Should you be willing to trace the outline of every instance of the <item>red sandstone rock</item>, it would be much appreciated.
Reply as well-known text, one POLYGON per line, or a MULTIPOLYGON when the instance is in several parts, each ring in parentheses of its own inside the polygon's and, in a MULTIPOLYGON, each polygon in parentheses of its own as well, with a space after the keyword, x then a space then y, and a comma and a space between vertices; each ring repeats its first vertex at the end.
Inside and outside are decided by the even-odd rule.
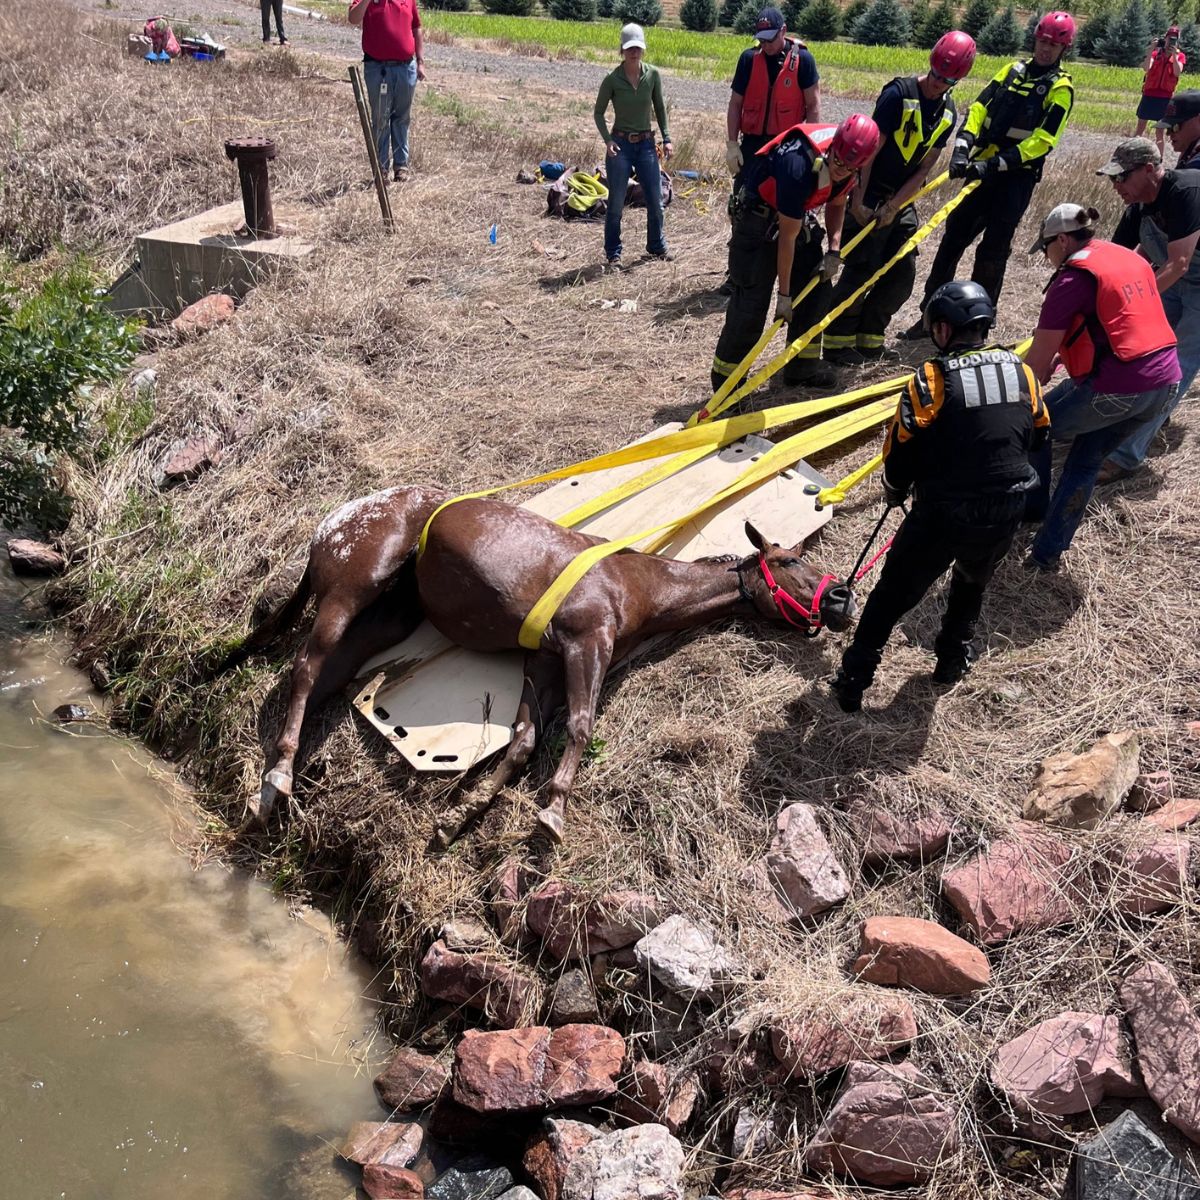
POLYGON ((965 995, 986 986, 991 977, 987 959, 980 950, 933 922, 910 917, 871 917, 862 924, 859 956, 851 968, 863 981, 884 985, 908 986, 935 995, 965 995))
POLYGON ((30 576, 46 576, 59 574, 66 569, 67 562, 65 556, 48 544, 31 539, 15 538, 7 540, 7 551, 10 563, 15 574, 30 576))
POLYGON ((552 1107, 582 1106, 605 1099, 615 1094, 625 1055, 624 1038, 614 1030, 598 1025, 574 1024, 558 1027, 549 1037, 546 1062, 545 1087, 548 1104, 552 1107))
POLYGON ((1023 814, 1026 819, 1088 829, 1094 828, 1120 806, 1138 778, 1139 741, 1136 731, 1124 731, 1106 735, 1083 754, 1060 754, 1049 757, 1040 764, 1032 789, 1025 802, 1023 814))
POLYGON ((536 1012, 540 1002, 540 987, 536 978, 493 955, 485 953, 463 953, 449 949, 443 941, 437 941, 430 947, 421 964, 422 991, 429 997, 467 1005, 482 1011, 495 1024, 508 1028, 519 1025, 523 1019, 536 1012))
POLYGON ((341 1157, 364 1166, 371 1163, 384 1164, 397 1167, 407 1167, 417 1156, 423 1143, 423 1132, 421 1126, 415 1123, 393 1122, 358 1122, 353 1125, 339 1151, 341 1157))
POLYGON ((862 860, 865 865, 876 866, 892 860, 930 861, 944 850, 953 832, 953 825, 938 811, 907 814, 898 814, 861 802, 851 807, 848 814, 857 831, 856 839, 862 850, 862 860))
POLYGON ((849 893, 849 886, 844 872, 819 824, 813 806, 802 804, 790 804, 778 814, 775 835, 765 857, 766 870, 780 901, 792 916, 806 917, 815 915, 844 900, 849 893))
POLYGON ((1130 915, 1146 915, 1163 911, 1181 902, 1190 862, 1190 843, 1177 833, 1163 832, 1150 839, 1110 851, 1107 862, 1097 870, 1109 893, 1109 902, 1116 911, 1130 915))
POLYGON ((1172 774, 1169 770, 1159 770, 1139 775, 1126 800, 1126 807, 1132 811, 1148 812, 1159 808, 1174 797, 1172 774))
POLYGON ((546 1118, 542 1127, 528 1142, 522 1162, 524 1168, 534 1181, 543 1200, 559 1200, 571 1162, 580 1150, 600 1135, 600 1131, 592 1126, 575 1121, 546 1118))
POLYGON ((1145 822, 1165 830, 1180 830, 1200 818, 1200 800, 1190 799, 1172 799, 1156 811, 1150 813, 1144 818, 1145 822))
POLYGON ((711 1092, 721 1096, 735 1095, 747 1089, 773 1085, 783 1074, 779 1063, 763 1044, 757 1032, 745 1033, 732 1028, 709 1036, 702 1061, 705 1083, 711 1092))
POLYGON ((1191 1007, 1170 970, 1161 964, 1149 962, 1128 975, 1118 989, 1135 1039, 1138 1064, 1149 1093, 1168 1121, 1193 1141, 1200 1142, 1200 1018, 1191 1007))
POLYGON ((491 1033, 468 1031, 456 1049, 453 1084, 455 1102, 482 1113, 521 1113, 559 1106, 584 1105, 613 1096, 624 1058, 624 1041, 618 1033, 599 1025, 567 1025, 554 1030, 541 1026, 491 1033))
POLYGON ((917 1035, 915 1015, 907 998, 867 992, 836 1001, 830 1013, 811 1013, 773 1023, 770 1032, 771 1048, 776 1058, 787 1070, 789 1078, 806 1079, 818 1077, 855 1061, 883 1059, 908 1045, 917 1035))
POLYGON ((859 1182, 884 1186, 928 1181, 941 1157, 957 1148, 958 1134, 954 1114, 929 1090, 917 1069, 908 1064, 881 1065, 855 1062, 848 1067, 843 1087, 815 1134, 805 1157, 809 1167, 846 1174, 859 1182))
POLYGON ((434 1102, 447 1084, 449 1076, 447 1068, 433 1058, 408 1048, 399 1048, 383 1072, 375 1078, 374 1085, 377 1096, 384 1107, 396 1111, 410 1111, 426 1107, 434 1102))
POLYGON ((581 890, 559 881, 551 881, 530 894, 526 916, 528 927, 542 939, 543 946, 552 957, 559 961, 617 950, 632 945, 659 922, 661 904, 657 897, 634 891, 616 891, 591 899, 581 890))
POLYGON ((223 448, 220 438, 214 435, 199 434, 182 439, 171 446, 160 463, 157 473, 158 486, 170 486, 193 481, 206 470, 219 464, 223 456, 223 448))
POLYGON ((661 1123, 675 1136, 690 1120, 701 1098, 701 1092, 698 1079, 693 1072, 672 1073, 665 1065, 644 1061, 634 1062, 615 1107, 616 1112, 630 1124, 661 1123))
POLYGON ((363 1188, 373 1200, 424 1200, 424 1184, 419 1176, 410 1170, 382 1163, 372 1163, 364 1167, 362 1180, 363 1188))
POLYGON ((1067 869, 1073 855, 1070 847, 1058 838, 1035 827, 1023 826, 1013 838, 998 841, 960 866, 947 870, 942 877, 943 892, 967 925, 987 944, 996 944, 1016 932, 1044 929, 1071 922, 1076 912, 1076 897, 1067 869))
POLYGON ((1035 1116, 1060 1116, 1091 1111, 1106 1096, 1129 1096, 1141 1093, 1133 1074, 1130 1052, 1117 1017, 1067 1011, 1033 1027, 1000 1047, 991 1068, 991 1083, 1008 1097, 1019 1113, 1035 1116))
POLYGON ((180 335, 197 335, 205 333, 232 319, 235 311, 235 304, 232 297, 218 292, 204 297, 185 308, 171 323, 170 328, 180 335))

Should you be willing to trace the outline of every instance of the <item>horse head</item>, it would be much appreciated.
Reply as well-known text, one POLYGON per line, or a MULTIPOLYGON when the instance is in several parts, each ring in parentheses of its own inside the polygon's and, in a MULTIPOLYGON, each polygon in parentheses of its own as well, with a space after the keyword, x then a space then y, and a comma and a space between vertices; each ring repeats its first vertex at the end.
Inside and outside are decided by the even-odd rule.
POLYGON ((856 615, 857 605, 849 584, 819 570, 804 560, 804 541, 789 549, 770 542, 747 520, 744 531, 757 552, 741 561, 737 569, 747 595, 761 616, 798 627, 808 636, 814 636, 823 628, 839 631, 846 629, 856 615))

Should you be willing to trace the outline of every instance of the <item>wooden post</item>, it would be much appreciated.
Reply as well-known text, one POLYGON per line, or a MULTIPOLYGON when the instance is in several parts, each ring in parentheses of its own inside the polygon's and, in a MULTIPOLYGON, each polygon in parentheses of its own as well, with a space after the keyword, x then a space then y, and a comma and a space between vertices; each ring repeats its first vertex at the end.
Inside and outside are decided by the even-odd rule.
POLYGON ((361 70, 358 64, 352 64, 348 69, 365 141, 369 160, 374 179, 385 231, 390 235, 394 230, 394 221, 386 183, 380 165, 367 102, 367 94, 361 70))

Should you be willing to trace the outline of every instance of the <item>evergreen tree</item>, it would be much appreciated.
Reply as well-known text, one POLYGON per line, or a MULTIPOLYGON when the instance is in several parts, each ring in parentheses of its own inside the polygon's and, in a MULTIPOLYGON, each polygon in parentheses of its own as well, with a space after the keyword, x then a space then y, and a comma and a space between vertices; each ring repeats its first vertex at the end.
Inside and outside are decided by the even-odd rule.
POLYGON ((431 8, 443 11, 463 12, 468 11, 470 4, 470 0, 426 0, 425 6, 431 8))
POLYGON ((755 32, 759 13, 762 7, 760 0, 745 0, 738 12, 733 24, 734 31, 745 36, 752 36, 755 32))
POLYGON ((929 0, 911 0, 909 8, 910 35, 915 45, 919 30, 922 30, 929 17, 930 7, 929 0))
POLYGON ((597 16, 597 0, 548 0, 548 8, 550 15, 556 19, 587 22, 594 21, 597 16))
POLYGON ((799 32, 801 15, 806 5, 807 0, 786 0, 779 6, 789 31, 799 32))
POLYGON ((1184 75, 1200 71, 1200 25, 1194 24, 1186 24, 1181 27, 1180 46, 1187 58, 1184 68, 1184 75))
POLYGON ((680 10, 680 21, 684 28, 695 31, 708 32, 716 29, 718 20, 718 8, 715 0, 684 0, 680 10))
POLYGON ((533 14, 536 4, 536 0, 481 0, 482 5, 486 12, 500 15, 523 16, 529 16, 533 14))
POLYGON ((725 27, 732 27, 745 0, 723 0, 718 16, 719 25, 725 27))
POLYGON ((1100 58, 1098 47, 1107 37, 1112 16, 1108 8, 1099 9, 1085 22, 1080 30, 1073 49, 1080 58, 1100 58))
POLYGON ((842 12, 836 0, 813 0, 803 9, 798 18, 798 30, 805 39, 818 42, 834 41, 842 31, 842 12))
POLYGON ((957 16, 951 0, 942 0, 930 9, 923 23, 919 27, 914 21, 912 40, 914 45, 930 50, 944 34, 958 27, 956 24, 957 16))
POLYGON ((1030 14, 1024 30, 1021 47, 1026 54, 1032 54, 1035 47, 1035 34, 1036 28, 1040 19, 1040 14, 1036 12, 1030 14))
POLYGON ((1096 42, 1095 51, 1102 60, 1112 65, 1125 66, 1139 66, 1144 57, 1149 37, 1149 27, 1140 0, 1128 0, 1126 6, 1117 13, 1110 22, 1104 38, 1096 42))
POLYGON ((613 11, 614 17, 626 23, 631 22, 647 27, 657 25, 664 15, 664 10, 659 0, 615 0, 613 11))
POLYGON ((981 31, 978 40, 978 48, 983 53, 999 55, 1011 55, 1021 47, 1022 31, 1010 6, 996 13, 981 31))
POLYGON ((962 15, 959 27, 977 41, 984 27, 992 18, 994 10, 992 0, 969 0, 967 6, 962 15))
POLYGON ((857 21, 853 27, 851 34, 853 40, 864 45, 904 46, 909 40, 911 29, 907 12, 898 0, 875 0, 857 21))
POLYGON ((1163 0, 1152 0, 1146 9, 1146 17, 1149 30, 1149 37, 1156 38, 1165 35, 1166 30, 1171 23, 1167 6, 1163 0))
POLYGON ((850 0, 843 13, 843 29, 847 37, 853 38, 853 29, 857 22, 870 6, 870 0, 850 0))
POLYGON ((598 0, 598 15, 603 18, 611 18, 613 15, 614 0, 598 0))

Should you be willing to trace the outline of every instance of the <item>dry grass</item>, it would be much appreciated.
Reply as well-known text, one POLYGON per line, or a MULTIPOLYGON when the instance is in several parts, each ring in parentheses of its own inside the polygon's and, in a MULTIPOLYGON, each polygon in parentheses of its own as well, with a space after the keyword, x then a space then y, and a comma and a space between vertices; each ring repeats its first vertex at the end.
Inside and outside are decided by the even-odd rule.
MULTIPOLYGON (((391 240, 379 234, 348 89, 321 80, 334 69, 284 57, 213 72, 172 68, 170 80, 119 53, 110 35, 67 22, 51 60, 37 44, 39 23, 65 20, 50 3, 0 21, 8 157, 36 169, 8 175, 3 241, 31 257, 58 238, 118 261, 135 230, 234 196, 233 173, 219 149, 252 116, 282 140, 275 190, 291 201, 349 193, 314 210, 320 250, 296 277, 252 292, 232 323, 196 343, 162 349, 156 419, 138 443, 101 469, 80 472, 74 541, 89 552, 69 583, 83 656, 111 665, 118 719, 188 762, 208 805, 236 824, 280 715, 286 652, 208 685, 196 683, 195 660, 240 634, 264 578, 301 554, 317 519, 345 498, 400 481, 427 481, 463 490, 515 478, 615 446, 698 407, 722 316, 711 292, 724 270, 723 193, 701 189, 676 201, 667 229, 679 261, 600 278, 600 228, 543 223, 540 191, 508 183, 518 168, 546 155, 586 162, 596 149, 587 114, 529 85, 510 89, 527 131, 515 146, 466 89, 425 98, 415 114, 415 180, 392 195, 400 228, 391 240), (152 468, 171 441, 198 429, 237 437, 221 466, 187 490, 157 493, 152 468), (636 297, 636 315, 599 309, 597 300, 636 297)), ((1143 730, 1143 769, 1171 768, 1184 795, 1197 793, 1197 741, 1183 736, 1183 721, 1198 716, 1195 419, 1186 406, 1171 427, 1178 447, 1139 483, 1107 491, 1083 525, 1062 576, 1030 578, 1015 553, 1001 568, 985 609, 986 655, 964 684, 938 700, 927 683, 940 597, 927 597, 895 636, 861 719, 839 714, 823 689, 842 645, 828 634, 813 643, 737 622, 692 636, 620 673, 606 690, 598 728, 607 750, 580 774, 566 847, 532 866, 599 891, 615 885, 657 891, 683 911, 708 920, 757 971, 723 1010, 699 1009, 681 1028, 671 1061, 700 1054, 703 1034, 752 1009, 800 1014, 836 1004, 864 916, 898 912, 956 923, 938 892, 941 863, 862 874, 846 805, 856 799, 908 812, 936 806, 959 820, 952 861, 1013 825, 1037 761, 1052 752, 1082 748, 1107 729, 1143 730), (765 849, 775 811, 795 799, 815 804, 853 877, 853 898, 819 922, 788 930, 764 919, 738 882, 741 869, 765 849)), ((370 942, 392 985, 397 1029, 419 1032, 431 1018, 416 998, 415 963, 445 916, 482 910, 490 873, 507 854, 530 855, 525 839, 552 758, 544 750, 480 829, 443 856, 425 850, 436 812, 458 795, 457 780, 416 776, 339 702, 313 729, 297 798, 269 836, 245 843, 217 836, 211 848, 251 858, 286 887, 320 893, 370 942)), ((1014 1160, 1010 1123, 985 1083, 990 1051, 1036 1021, 1066 1009, 1114 1011, 1114 985, 1129 964, 1159 957, 1200 993, 1194 885, 1165 918, 1119 919, 1097 893, 1077 926, 1013 940, 992 953, 993 986, 965 1002, 917 999, 921 1036, 911 1055, 962 1112, 963 1150, 941 1166, 926 1194, 939 1200, 1057 1195, 1066 1157, 1057 1149, 1014 1160)), ((790 1178, 820 1093, 792 1086, 774 1091, 795 1130, 755 1165, 755 1182, 790 1178)), ((840 510, 817 551, 820 562, 845 570, 878 511, 870 485, 840 510)), ((1037 310, 1044 268, 1014 255, 998 333, 1008 339, 1027 334, 1037 310)), ((1091 189, 1113 210, 1084 163, 1061 162, 1036 195, 1034 214, 1091 189)), ((601 991, 610 1020, 641 1029, 634 978, 612 971, 601 991)), ((1116 819, 1098 833, 1072 835, 1081 869, 1137 832, 1135 820, 1116 819)), ((697 1134, 696 1179, 723 1160, 720 1105, 697 1134)), ((836 477, 875 450, 871 438, 818 463, 836 477)), ((720 132, 681 119, 702 160, 718 158, 720 132)), ((627 218, 627 245, 639 246, 643 218, 627 218)), ((462 1026, 456 1014, 431 1039, 462 1026)))

